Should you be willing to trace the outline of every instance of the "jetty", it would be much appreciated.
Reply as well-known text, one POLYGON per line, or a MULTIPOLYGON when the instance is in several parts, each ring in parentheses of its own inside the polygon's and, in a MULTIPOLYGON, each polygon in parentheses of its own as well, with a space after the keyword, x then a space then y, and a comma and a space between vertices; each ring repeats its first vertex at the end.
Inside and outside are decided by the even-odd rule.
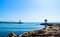
POLYGON ((22 23, 20 19, 19 22, 12 22, 0 21, 1 24, 23 24, 23 21, 22 23))

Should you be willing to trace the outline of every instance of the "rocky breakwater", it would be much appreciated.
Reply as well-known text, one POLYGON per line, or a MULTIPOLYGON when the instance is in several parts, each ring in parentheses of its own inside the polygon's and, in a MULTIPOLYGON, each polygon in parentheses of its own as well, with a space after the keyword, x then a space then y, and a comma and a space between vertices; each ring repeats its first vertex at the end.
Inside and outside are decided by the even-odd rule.
POLYGON ((20 37, 60 37, 60 24, 53 23, 49 23, 49 25, 47 27, 40 30, 35 30, 31 32, 27 32, 21 35, 23 36, 20 37))
POLYGON ((12 33, 9 34, 5 37, 21 37, 21 36, 16 34, 12 32, 12 33))
POLYGON ((45 33, 44 31, 40 30, 35 30, 31 32, 26 32, 21 35, 18 35, 14 33, 13 32, 7 35, 6 37, 31 37, 41 35, 45 33))
POLYGON ((13 32, 6 36, 7 37, 60 37, 60 24, 56 24, 55 23, 51 24, 50 26, 50 24, 45 28, 44 28, 40 30, 35 30, 31 32, 26 32, 21 35, 17 35, 14 33, 13 32))

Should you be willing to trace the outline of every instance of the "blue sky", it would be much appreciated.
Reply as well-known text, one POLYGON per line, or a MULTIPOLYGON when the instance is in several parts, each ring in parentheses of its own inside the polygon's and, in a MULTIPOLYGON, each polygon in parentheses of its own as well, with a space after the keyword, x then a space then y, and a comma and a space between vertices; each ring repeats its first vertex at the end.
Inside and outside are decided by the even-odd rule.
POLYGON ((22 20, 24 22, 43 22, 46 17, 48 20, 48 22, 60 22, 60 0, 0 0, 0 20, 3 21, 17 21, 22 20))

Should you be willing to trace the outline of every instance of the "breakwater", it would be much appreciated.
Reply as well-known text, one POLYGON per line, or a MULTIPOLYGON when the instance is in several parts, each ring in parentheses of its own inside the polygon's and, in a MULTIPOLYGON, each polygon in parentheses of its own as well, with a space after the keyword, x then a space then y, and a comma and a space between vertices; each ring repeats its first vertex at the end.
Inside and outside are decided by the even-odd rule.
POLYGON ((22 22, 8 22, 0 21, 0 23, 5 24, 22 24, 22 22))

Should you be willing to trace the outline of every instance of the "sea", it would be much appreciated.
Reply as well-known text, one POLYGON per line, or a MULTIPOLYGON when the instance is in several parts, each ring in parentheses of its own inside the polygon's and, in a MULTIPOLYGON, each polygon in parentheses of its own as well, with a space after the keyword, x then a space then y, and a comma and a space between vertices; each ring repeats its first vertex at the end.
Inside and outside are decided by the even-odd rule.
POLYGON ((22 24, 4 24, 0 23, 0 37, 5 37, 11 33, 12 32, 13 32, 18 35, 20 35, 26 32, 31 32, 35 30, 40 30, 44 28, 46 26, 41 25, 40 26, 41 22, 25 22, 22 24))

